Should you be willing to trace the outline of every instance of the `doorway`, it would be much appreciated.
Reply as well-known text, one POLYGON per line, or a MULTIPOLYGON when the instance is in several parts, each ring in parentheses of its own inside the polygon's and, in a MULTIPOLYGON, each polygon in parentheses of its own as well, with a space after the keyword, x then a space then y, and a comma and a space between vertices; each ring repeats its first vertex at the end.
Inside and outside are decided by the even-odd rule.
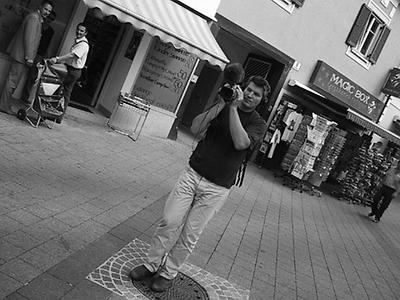
POLYGON ((114 16, 105 16, 98 14, 96 9, 89 9, 83 22, 87 25, 88 33, 87 37, 89 42, 90 48, 86 65, 86 80, 78 82, 75 86, 71 96, 70 106, 85 110, 91 112, 97 103, 98 97, 111 66, 114 55, 121 37, 122 25, 114 16))

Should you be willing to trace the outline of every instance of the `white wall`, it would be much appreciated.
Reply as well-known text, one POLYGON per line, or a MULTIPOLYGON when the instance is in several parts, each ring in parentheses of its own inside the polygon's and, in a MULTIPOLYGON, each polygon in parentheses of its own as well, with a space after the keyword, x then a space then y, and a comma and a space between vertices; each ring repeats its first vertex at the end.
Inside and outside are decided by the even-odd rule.
POLYGON ((289 76, 307 84, 318 59, 323 60, 337 70, 382 100, 385 96, 379 93, 388 71, 400 63, 400 16, 398 11, 389 26, 392 30, 377 63, 367 70, 346 55, 347 46, 345 40, 355 20, 361 6, 367 0, 307 0, 301 8, 296 9, 290 14, 272 1, 258 0, 247 1, 237 0, 222 0, 218 9, 218 13, 247 30, 286 54, 301 63, 300 71, 292 71, 289 76))

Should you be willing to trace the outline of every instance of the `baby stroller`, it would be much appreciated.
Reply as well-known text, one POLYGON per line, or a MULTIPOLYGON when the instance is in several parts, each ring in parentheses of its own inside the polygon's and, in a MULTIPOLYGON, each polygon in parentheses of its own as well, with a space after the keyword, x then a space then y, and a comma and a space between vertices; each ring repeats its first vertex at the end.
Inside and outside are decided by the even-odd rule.
POLYGON ((45 61, 36 64, 37 71, 37 75, 30 91, 28 99, 29 105, 26 109, 19 109, 16 116, 21 120, 26 119, 35 129, 41 123, 45 125, 49 128, 51 128, 46 122, 45 120, 49 120, 56 121, 61 119, 64 111, 64 105, 63 88, 61 75, 45 61))

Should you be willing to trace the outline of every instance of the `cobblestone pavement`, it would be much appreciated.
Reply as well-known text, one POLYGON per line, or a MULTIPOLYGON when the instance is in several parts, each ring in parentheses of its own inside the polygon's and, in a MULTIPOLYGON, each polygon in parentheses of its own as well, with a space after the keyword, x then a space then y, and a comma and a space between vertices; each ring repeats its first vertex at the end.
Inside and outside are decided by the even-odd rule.
MULTIPOLYGON (((52 131, 44 127, 35 128, 11 116, 0 113, 0 299, 83 299, 116 300, 125 298, 86 279, 88 275, 133 240, 138 239, 147 243, 160 217, 164 200, 186 162, 191 150, 191 143, 176 142, 143 134, 136 143, 124 136, 108 130, 102 120, 88 121, 81 119, 82 113, 72 109, 62 125, 54 124, 52 131)), ((250 292, 250 299, 400 299, 400 202, 393 202, 379 224, 372 223, 366 216, 368 208, 339 201, 326 194, 316 197, 290 190, 268 171, 249 166, 243 187, 233 190, 226 204, 205 230, 189 262, 250 292)))

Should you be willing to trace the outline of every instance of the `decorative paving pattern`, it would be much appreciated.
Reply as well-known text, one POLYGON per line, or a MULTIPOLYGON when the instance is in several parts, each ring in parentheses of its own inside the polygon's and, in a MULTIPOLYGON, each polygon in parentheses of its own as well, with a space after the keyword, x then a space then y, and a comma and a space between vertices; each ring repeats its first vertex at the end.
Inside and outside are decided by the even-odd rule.
MULTIPOLYGON (((128 275, 130 271, 137 266, 143 264, 149 245, 139 239, 135 239, 120 250, 92 272, 86 277, 91 281, 113 292, 130 300, 141 299, 153 299, 142 294, 132 283, 128 275)), ((249 299, 249 290, 240 288, 240 287, 225 280, 189 263, 185 263, 181 272, 190 277, 204 288, 208 294, 210 300, 220 300, 224 299, 235 300, 249 299)), ((160 294, 154 293, 154 299, 159 299, 160 294)))
POLYGON ((154 294, 150 287, 153 281, 153 277, 143 281, 132 281, 132 284, 146 296, 150 299, 159 300, 191 299, 200 300, 210 300, 207 292, 204 288, 191 278, 184 274, 179 272, 177 276, 172 280, 170 288, 163 292, 154 294))

